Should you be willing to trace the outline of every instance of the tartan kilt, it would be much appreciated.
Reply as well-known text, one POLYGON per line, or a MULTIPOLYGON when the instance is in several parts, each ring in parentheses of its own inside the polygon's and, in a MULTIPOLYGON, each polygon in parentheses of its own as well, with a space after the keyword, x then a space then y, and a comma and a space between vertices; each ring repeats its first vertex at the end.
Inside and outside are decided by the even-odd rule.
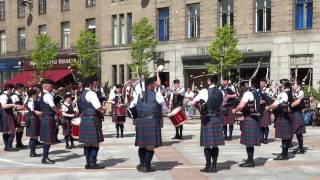
POLYGON ((152 146, 157 147, 162 145, 161 126, 161 119, 140 118, 139 118, 138 118, 136 122, 136 133, 135 146, 143 147, 152 146))
POLYGON ((262 111, 264 112, 260 114, 262 115, 261 118, 259 120, 260 127, 269 127, 267 126, 271 125, 271 115, 269 111, 262 111))
POLYGON ((63 119, 62 121, 63 135, 66 136, 71 136, 72 132, 71 125, 71 119, 63 119))
POLYGON ((213 146, 224 145, 224 138, 222 125, 221 120, 219 117, 215 116, 211 116, 209 117, 203 117, 207 119, 203 119, 201 124, 200 141, 200 146, 208 147, 213 146))
POLYGON ((275 138, 281 138, 279 139, 289 140, 291 139, 293 135, 292 130, 292 126, 290 120, 288 120, 285 118, 281 116, 277 116, 277 117, 275 121, 275 138))
POLYGON ((81 116, 80 128, 79 139, 79 143, 88 144, 86 145, 98 144, 104 141, 104 138, 102 130, 102 122, 95 116, 81 116))
POLYGON ((112 122, 116 123, 117 124, 121 124, 125 123, 126 119, 126 116, 119 116, 113 115, 112 118, 112 122))
POLYGON ((231 125, 235 124, 235 116, 232 112, 233 107, 231 106, 227 106, 228 115, 220 115, 223 122, 223 125, 231 125))
POLYGON ((2 131, 4 133, 14 133, 16 129, 16 125, 13 115, 6 113, 6 117, 5 120, 6 122, 1 123, 3 124, 2 131))
POLYGON ((304 114, 302 112, 298 111, 292 114, 292 129, 294 134, 305 134, 306 132, 305 124, 304 119, 304 114))
POLYGON ((29 137, 38 137, 40 134, 40 118, 38 116, 34 115, 29 115, 28 113, 26 123, 26 136, 29 137))
POLYGON ((250 117, 245 117, 244 121, 242 121, 240 125, 241 127, 241 134, 240 143, 247 146, 260 146, 260 131, 259 122, 256 120, 250 117))
POLYGON ((55 120, 54 115, 42 115, 40 119, 40 140, 51 144, 56 143, 56 137, 55 120))

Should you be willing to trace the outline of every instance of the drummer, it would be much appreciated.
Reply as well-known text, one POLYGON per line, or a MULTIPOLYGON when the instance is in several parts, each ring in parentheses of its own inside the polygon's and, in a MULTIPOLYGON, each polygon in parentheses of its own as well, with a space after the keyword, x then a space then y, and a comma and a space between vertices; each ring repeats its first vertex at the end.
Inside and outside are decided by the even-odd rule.
POLYGON ((65 94, 64 97, 64 102, 63 102, 61 107, 62 113, 62 120, 63 134, 65 138, 66 148, 67 149, 71 149, 75 147, 73 137, 71 136, 72 132, 71 125, 71 121, 76 115, 75 111, 74 113, 74 108, 72 102, 72 95, 70 94, 65 94), (71 144, 71 146, 70 147, 69 140, 71 144))
MULTIPOLYGON (((174 85, 174 89, 170 97, 169 109, 172 111, 174 109, 179 107, 183 109, 183 104, 185 92, 185 90, 184 88, 180 86, 180 80, 177 79, 173 81, 174 85)), ((176 127, 176 133, 174 137, 171 139, 182 139, 183 128, 183 124, 181 125, 176 127)))
POLYGON ((78 101, 78 105, 79 111, 81 115, 80 129, 79 142, 84 144, 84 153, 86 158, 86 162, 85 169, 102 169, 106 167, 97 164, 97 156, 99 149, 99 144, 104 141, 102 129, 102 122, 100 118, 99 119, 97 113, 105 113, 105 109, 102 106, 99 100, 97 94, 93 90, 93 82, 91 78, 87 78, 83 80, 82 88, 83 87, 78 101))
MULTIPOLYGON (((17 83, 15 86, 15 91, 11 97, 12 103, 22 106, 23 106, 23 101, 24 85, 20 83, 17 83)), ((19 149, 24 149, 28 146, 23 145, 22 140, 24 128, 20 123, 22 122, 18 122, 18 116, 14 116, 17 127, 16 134, 16 148, 19 149)), ((22 107, 21 111, 23 109, 22 107)))
POLYGON ((40 122, 41 110, 39 105, 39 101, 37 99, 38 93, 36 90, 32 89, 27 92, 28 98, 26 104, 27 109, 28 111, 26 123, 26 136, 29 137, 30 137, 29 146, 30 144, 30 157, 39 157, 42 155, 37 154, 36 151, 36 147, 38 139, 40 132, 40 122))
MULTIPOLYGON (((116 106, 117 107, 125 109, 124 105, 125 101, 125 98, 122 93, 122 86, 118 84, 117 86, 116 84, 116 89, 115 89, 113 97, 112 96, 110 100, 109 98, 109 102, 113 105, 113 115, 112 120, 116 125, 117 136, 115 137, 119 138, 119 129, 121 132, 121 138, 125 137, 123 135, 124 127, 124 123, 126 119, 125 114, 117 114, 116 110, 117 110, 116 106)), ((125 112, 125 110, 122 111, 125 112)))
POLYGON ((146 89, 144 93, 140 97, 140 94, 136 95, 130 105, 130 108, 136 107, 138 117, 136 121, 136 138, 135 145, 139 147, 138 153, 140 161, 140 163, 137 167, 137 170, 141 172, 151 172, 155 170, 151 168, 151 163, 154 153, 155 148, 162 145, 161 130, 161 125, 162 113, 166 111, 166 104, 163 97, 160 93, 156 93, 155 90, 157 86, 157 81, 155 77, 145 79, 145 85, 146 89))
POLYGON ((223 101, 224 95, 223 91, 219 89, 217 85, 218 79, 217 75, 212 75, 208 81, 209 86, 208 90, 206 89, 202 89, 192 102, 193 107, 200 101, 204 101, 206 104, 207 112, 202 112, 201 117, 201 126, 200 145, 204 147, 204 153, 206 161, 205 168, 200 170, 202 172, 213 173, 217 172, 216 166, 217 164, 217 160, 219 152, 218 145, 224 145, 224 137, 221 119, 220 118, 220 111, 223 101))

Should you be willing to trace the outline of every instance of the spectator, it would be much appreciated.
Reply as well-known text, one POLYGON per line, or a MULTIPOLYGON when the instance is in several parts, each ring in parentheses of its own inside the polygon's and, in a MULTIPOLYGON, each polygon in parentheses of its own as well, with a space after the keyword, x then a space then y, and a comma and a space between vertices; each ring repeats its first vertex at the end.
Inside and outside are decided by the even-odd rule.
POLYGON ((313 111, 317 109, 317 105, 320 103, 312 96, 310 98, 310 108, 305 111, 304 112, 304 121, 306 125, 311 125, 312 123, 312 122, 314 115, 315 112, 313 111))
POLYGON ((185 93, 185 103, 186 109, 188 112, 188 116, 189 120, 193 118, 192 117, 194 114, 194 110, 192 105, 191 104, 192 101, 194 97, 194 93, 191 90, 191 88, 187 88, 187 91, 185 93))

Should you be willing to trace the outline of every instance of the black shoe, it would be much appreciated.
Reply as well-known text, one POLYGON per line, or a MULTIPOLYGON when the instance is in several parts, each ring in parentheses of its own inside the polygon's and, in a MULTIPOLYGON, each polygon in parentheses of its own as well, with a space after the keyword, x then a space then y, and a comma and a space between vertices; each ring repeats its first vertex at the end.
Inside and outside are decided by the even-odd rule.
POLYGON ((177 135, 172 138, 170 139, 179 139, 179 136, 177 135))
POLYGON ((76 148, 74 144, 71 144, 71 149, 72 149, 76 148))
POLYGON ((290 158, 287 156, 285 156, 281 154, 279 155, 275 158, 272 160, 287 160, 290 158))
POLYGON ((41 155, 36 153, 30 153, 30 157, 41 157, 41 155))
POLYGON ((121 138, 124 138, 124 135, 122 133, 121 138))
POLYGON ((55 161, 51 160, 48 158, 46 159, 42 159, 42 164, 55 164, 55 161))
POLYGON ((143 166, 144 165, 140 164, 136 166, 137 171, 142 172, 143 172, 143 166))
POLYGON ((216 166, 212 166, 210 169, 210 170, 212 173, 216 173, 217 171, 217 170, 216 166))
POLYGON ((206 167, 202 169, 199 170, 202 172, 208 173, 212 173, 212 171, 210 167, 206 167))
POLYGON ((90 169, 90 165, 86 164, 85 167, 85 169, 90 169))
POLYGON ((65 145, 67 146, 64 148, 68 149, 72 149, 73 148, 69 145, 65 145))
POLYGON ((305 152, 306 151, 302 148, 298 148, 292 151, 294 152, 291 153, 296 154, 304 154, 305 152))
POLYGON ((39 146, 44 144, 42 143, 41 142, 37 140, 35 144, 37 145, 35 146, 39 146))
POLYGON ((178 136, 177 139, 182 140, 184 138, 182 136, 178 136))
POLYGON ((228 137, 226 136, 225 135, 224 140, 228 140, 228 137))
POLYGON ((9 148, 5 148, 4 151, 11 152, 15 152, 20 150, 10 147, 9 148))
POLYGON ((264 145, 265 144, 268 144, 268 140, 266 139, 262 141, 264 145))
POLYGON ((17 144, 16 147, 16 149, 26 149, 28 147, 22 144, 17 144))
POLYGON ((150 165, 149 167, 143 166, 143 168, 142 168, 144 173, 155 172, 156 170, 152 168, 151 167, 150 165))
POLYGON ((119 138, 119 135, 117 135, 116 138, 119 138))
POLYGON ((57 139, 56 142, 57 143, 61 143, 63 142, 57 139))
POLYGON ((240 164, 239 167, 255 167, 255 166, 254 162, 247 161, 245 162, 240 164))
POLYGON ((228 141, 232 141, 232 136, 229 136, 228 139, 228 141))
POLYGON ((104 169, 105 167, 106 166, 102 166, 100 165, 97 164, 88 166, 89 168, 87 169, 104 169))

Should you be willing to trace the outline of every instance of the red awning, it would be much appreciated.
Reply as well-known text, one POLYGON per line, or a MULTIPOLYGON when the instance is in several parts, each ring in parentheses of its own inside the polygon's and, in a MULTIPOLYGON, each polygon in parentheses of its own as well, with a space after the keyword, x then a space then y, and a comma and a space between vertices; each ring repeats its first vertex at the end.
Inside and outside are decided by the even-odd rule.
MULTIPOLYGON (((21 83, 25 85, 25 86, 29 86, 33 84, 37 84, 34 71, 24 71, 18 74, 14 77, 6 82, 5 84, 14 84, 21 83)), ((60 69, 56 70, 49 70, 45 71, 45 77, 54 81, 55 82, 56 82, 71 74, 71 71, 68 69, 60 69)))

